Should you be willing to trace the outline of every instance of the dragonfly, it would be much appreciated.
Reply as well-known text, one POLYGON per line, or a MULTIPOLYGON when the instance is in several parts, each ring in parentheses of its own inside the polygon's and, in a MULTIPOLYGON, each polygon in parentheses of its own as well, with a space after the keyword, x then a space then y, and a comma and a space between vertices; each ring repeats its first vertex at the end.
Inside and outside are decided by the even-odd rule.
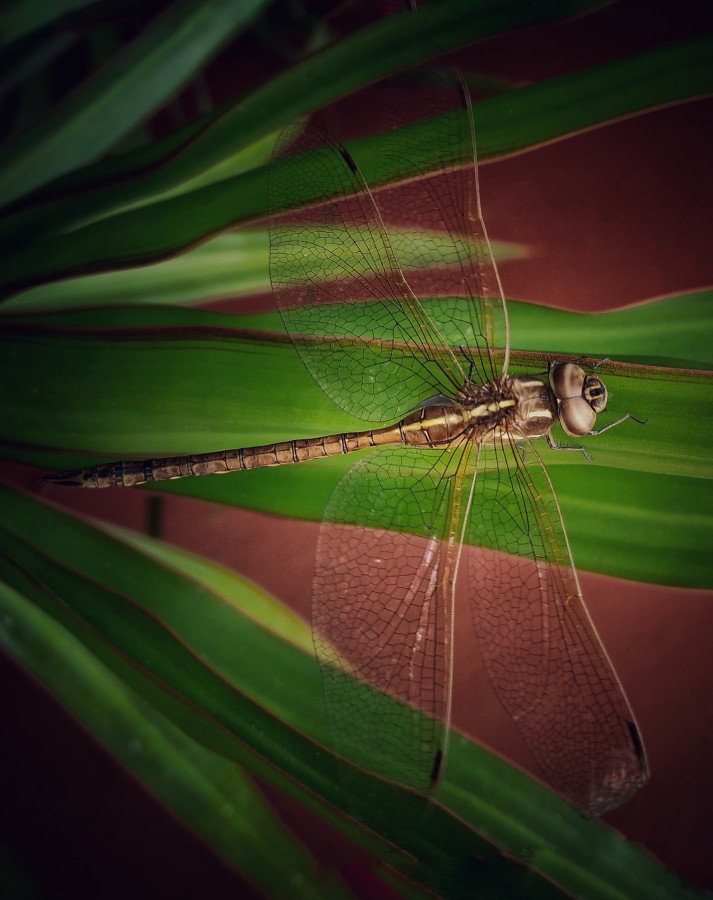
POLYGON ((547 782, 587 817, 599 816, 626 801, 648 778, 647 761, 633 712, 586 609, 551 481, 533 441, 542 437, 554 448, 553 427, 558 423, 569 437, 597 436, 631 417, 628 413, 596 430, 594 426, 609 397, 597 370, 579 361, 552 360, 541 376, 509 374, 509 330, 504 296, 481 214, 471 105, 460 77, 429 72, 431 102, 408 81, 399 104, 417 124, 389 131, 378 163, 377 178, 398 166, 408 190, 372 193, 351 153, 315 125, 289 125, 278 139, 270 174, 270 270, 275 299, 298 354, 322 390, 345 412, 364 421, 365 430, 188 456, 114 462, 46 476, 53 484, 94 488, 133 486, 170 479, 293 464, 362 451, 337 484, 326 506, 318 543, 313 592, 313 629, 335 751, 358 766, 429 795, 435 788, 444 768, 452 691, 453 625, 456 582, 465 582, 485 668, 492 688, 519 730, 547 782), (414 243, 410 232, 386 228, 382 210, 398 205, 403 219, 433 228, 414 243), (418 299, 399 261, 407 258, 420 292, 432 298, 418 299))

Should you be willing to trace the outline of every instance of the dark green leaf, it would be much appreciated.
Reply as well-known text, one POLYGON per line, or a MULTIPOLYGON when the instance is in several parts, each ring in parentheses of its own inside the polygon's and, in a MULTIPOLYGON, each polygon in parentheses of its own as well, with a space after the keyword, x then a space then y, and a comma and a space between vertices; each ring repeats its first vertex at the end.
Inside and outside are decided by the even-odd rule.
MULTIPOLYGON (((478 103, 474 109, 481 160, 511 152, 627 115, 703 95, 713 90, 713 73, 709 63, 713 38, 705 37, 659 49, 646 54, 527 87, 478 103)), ((267 192, 267 169, 258 169, 140 209, 116 214, 70 233, 43 238, 41 255, 34 245, 12 255, 4 262, 0 287, 7 293, 60 277, 150 262, 168 256, 228 227, 264 217, 267 192)), ((243 103, 205 134, 209 146, 198 140, 190 145, 191 164, 184 155, 175 160, 181 171, 170 181, 168 168, 161 169, 155 181, 111 188, 103 208, 105 212, 196 175, 243 147, 339 94, 325 96, 317 89, 307 108, 293 106, 294 85, 303 83, 290 72, 290 83, 271 86, 276 95, 243 103)), ((69 223, 98 215, 99 192, 84 200, 59 201, 39 210, 8 219, 3 228, 10 241, 22 233, 43 235, 43 222, 69 223)), ((377 135, 348 144, 371 186, 378 186, 375 160, 385 141, 398 145, 399 131, 389 136, 377 135)), ((434 127, 428 119, 414 126, 411 132, 427 145, 434 127)), ((388 182, 400 180, 396 170, 381 175, 388 182)), ((345 58, 337 53, 335 63, 342 71, 345 58)), ((318 66, 321 78, 332 82, 318 66)), ((309 96, 305 87, 299 103, 309 96)), ((396 148, 391 157, 399 159, 396 148)))
MULTIPOLYGON (((240 872, 271 897, 285 896, 320 898, 329 881, 282 824, 245 773, 225 759, 209 751, 183 733, 132 690, 66 629, 26 598, 0 582, 0 643, 12 656, 59 697, 65 706, 131 771, 240 872), (280 867, 273 865, 276 853, 280 859, 280 867)), ((334 883, 330 885, 330 896, 347 896, 334 883)))
MULTIPOLYGON (((85 311, 24 319, 5 326, 2 353, 5 416, 0 427, 6 451, 17 458, 54 468, 66 468, 103 460, 202 452, 354 430, 365 427, 330 404, 309 376, 285 336, 273 331, 252 331, 234 326, 279 327, 278 317, 231 317, 188 309, 144 308, 85 311)), ((708 373, 605 364, 600 369, 610 389, 609 420, 629 411, 648 422, 644 426, 629 422, 588 443, 597 469, 577 454, 542 451, 560 497, 576 561, 583 566, 637 580, 700 586, 709 585, 708 550, 712 537, 710 439, 705 423, 713 421, 713 384, 708 373), (607 534, 607 552, 592 555, 591 529, 607 534), (696 529, 682 530, 679 521, 689 514, 697 523, 696 529)), ((320 520, 328 496, 353 459, 344 456, 298 466, 239 473, 222 478, 187 479, 165 485, 164 490, 283 515, 320 520)), ((589 316, 549 311, 564 346, 583 354, 606 351, 606 334, 621 335, 616 320, 626 314, 628 345, 620 337, 617 355, 660 359, 677 303, 684 321, 691 322, 687 310, 706 307, 696 296, 667 300, 614 313, 589 316), (660 308, 663 326, 654 326, 660 308)), ((518 337, 519 305, 513 321, 514 346, 542 345, 542 353, 514 355, 512 371, 546 371, 546 329, 518 337)), ((701 345, 707 330, 691 336, 690 348, 695 357, 710 350, 701 345)))
POLYGON ((0 203, 7 204, 56 177, 94 160, 181 88, 207 60, 238 30, 250 22, 266 0, 243 0, 239 5, 230 0, 204 0, 199 5, 190 0, 182 0, 152 23, 135 41, 42 119, 6 143, 0 150, 0 203))
MULTIPOLYGON (((197 742, 251 770, 329 817, 346 801, 330 755, 318 742, 324 735, 316 664, 303 650, 307 627, 239 580, 214 566, 144 539, 115 537, 28 497, 0 488, 6 522, 0 530, 0 572, 8 584, 64 627, 72 636, 56 632, 43 615, 8 590, 3 590, 3 642, 29 666, 43 665, 40 677, 52 677, 42 651, 48 639, 71 667, 65 690, 80 704, 83 680, 99 676, 97 687, 88 692, 113 691, 112 717, 116 699, 121 696, 129 727, 143 728, 144 705, 127 692, 126 684, 197 742), (100 662, 83 653, 75 640, 85 645, 100 662)), ((357 810, 364 823, 405 850, 406 854, 343 821, 344 827, 394 869, 449 897, 471 897, 474 882, 483 895, 553 897, 563 891, 604 898, 614 889, 626 894, 634 883, 650 897, 684 897, 685 890, 643 852, 597 822, 588 822, 536 782, 459 736, 454 736, 448 769, 436 805, 418 797, 356 768, 348 774, 364 803, 357 810)), ((155 740, 177 740, 167 749, 179 754, 184 772, 202 753, 162 723, 152 731, 155 740)), ((206 822, 222 808, 226 798, 206 792, 206 822)), ((105 733, 101 718, 92 726, 105 733)))
POLYGON ((5 0, 3 7, 0 11, 0 42, 4 45, 9 44, 59 19, 69 13, 97 3, 97 0, 54 0, 50 3, 41 2, 41 0, 5 0))

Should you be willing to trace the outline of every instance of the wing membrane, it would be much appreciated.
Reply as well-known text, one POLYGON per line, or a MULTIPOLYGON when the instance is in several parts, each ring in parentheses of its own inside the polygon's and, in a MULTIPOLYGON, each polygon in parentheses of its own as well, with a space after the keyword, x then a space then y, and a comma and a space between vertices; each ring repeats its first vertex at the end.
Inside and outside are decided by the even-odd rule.
MULTIPOLYGON (((313 627, 335 750, 358 765, 423 792, 433 788, 443 759, 450 704, 453 587, 462 538, 481 549, 469 550, 472 609, 490 682, 519 729, 548 781, 587 815, 599 815, 619 805, 647 780, 646 763, 633 714, 583 603, 555 496, 544 468, 534 449, 526 462, 508 438, 477 453, 490 459, 472 481, 473 435, 467 436, 441 454, 411 449, 382 449, 359 461, 340 482, 328 503, 320 536, 313 600, 313 627)), ((379 193, 379 209, 348 151, 316 128, 297 125, 284 131, 276 148, 270 186, 271 278, 284 323, 313 378, 342 409, 366 421, 393 421, 436 393, 454 397, 468 380, 491 382, 508 369, 508 332, 505 305, 480 210, 470 106, 457 78, 429 73, 430 89, 424 92, 422 72, 388 88, 400 92, 397 121, 429 117, 430 142, 408 125, 393 131, 383 146, 379 179, 387 182, 395 172, 408 183, 379 193), (409 259, 417 293, 439 297, 427 314, 403 276, 399 261, 409 259), (435 238, 394 231, 391 245, 380 210, 390 224, 434 228, 435 238), (431 268, 437 248, 443 265, 431 268), (306 195, 312 206, 297 210, 306 195), (435 175, 418 178, 435 165, 435 175)))
POLYGON ((548 782, 587 815, 598 816, 622 803, 647 780, 646 762, 634 718, 622 688, 583 603, 554 492, 538 455, 530 447, 526 464, 517 448, 506 442, 490 450, 492 466, 479 470, 474 494, 473 511, 467 530, 467 541, 493 549, 470 551, 471 596, 475 625, 489 678, 498 697, 512 716, 548 782))
POLYGON ((455 453, 432 454, 406 449, 385 449, 363 458, 341 480, 329 501, 320 535, 313 601, 313 622, 317 653, 322 669, 328 715, 337 751, 365 768, 422 791, 433 788, 444 752, 449 710, 452 634, 452 592, 457 541, 449 540, 462 485, 461 472, 470 444, 455 453))
MULTIPOLYGON (((387 222, 427 224, 433 235, 417 233, 423 262, 410 277, 416 295, 442 298, 431 311, 451 344, 469 351, 473 380, 488 382, 507 369, 506 351, 508 346, 507 319, 503 295, 481 212, 472 113, 468 92, 459 75, 453 71, 417 68, 385 82, 383 90, 391 95, 385 105, 393 126, 430 120, 427 134, 409 124, 388 135, 379 159, 379 182, 392 180, 395 173, 408 182, 376 193, 380 211, 387 222), (439 253, 442 265, 434 266, 432 260, 439 253), (451 247, 442 250, 446 237, 451 247)), ((418 258, 411 231, 392 234, 392 244, 398 260, 418 258)))
POLYGON ((308 126, 287 126, 277 144, 270 182, 270 266, 273 288, 285 325, 308 369, 327 395, 346 411, 366 421, 381 422, 398 418, 434 394, 454 395, 466 377, 458 361, 409 289, 396 261, 374 200, 358 169, 346 150, 318 129, 308 126), (306 193, 318 205, 305 209, 292 209, 306 193))

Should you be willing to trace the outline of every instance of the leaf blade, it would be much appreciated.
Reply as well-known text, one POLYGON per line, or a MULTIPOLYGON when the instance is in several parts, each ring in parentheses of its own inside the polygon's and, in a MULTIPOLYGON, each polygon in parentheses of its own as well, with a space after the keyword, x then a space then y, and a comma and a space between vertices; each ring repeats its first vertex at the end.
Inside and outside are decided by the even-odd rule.
MULTIPOLYGON (((314 733, 319 734, 314 692, 304 690, 305 679, 316 678, 315 662, 268 627, 256 652, 266 672, 256 673, 252 658, 213 650, 202 617, 226 599, 214 591, 213 566, 181 566, 183 552, 164 548, 153 554, 146 539, 126 542, 82 522, 34 499, 0 487, 3 503, 9 514, 7 526, 0 529, 0 570, 10 584, 27 586, 27 595, 41 608, 55 595, 46 611, 65 626, 120 677, 180 728, 227 758, 244 761, 248 768, 334 820, 334 814, 311 791, 335 804, 344 799, 322 752, 315 754, 314 733), (148 640, 141 622, 135 621, 136 612, 152 613, 164 632, 158 644, 148 640), (159 597, 167 586, 174 600, 195 612, 179 621, 159 597), (288 708, 302 726, 296 731, 273 712, 288 708), (18 549, 16 566, 7 567, 8 553, 18 549), (249 687, 262 677, 268 694, 249 687), (151 582, 162 590, 148 591, 144 583, 149 572, 151 582), (244 700, 251 694, 256 697, 250 715, 244 700)), ((415 871, 414 859, 343 821, 350 834, 396 868, 429 888, 457 898, 472 896, 472 858, 479 854, 478 888, 500 895, 559 896, 550 878, 570 892, 586 884, 588 896, 605 896, 615 886, 622 890, 633 877, 649 896, 690 896, 673 875, 603 825, 585 820, 541 785, 465 739, 455 735, 440 801, 432 805, 427 817, 413 819, 414 797, 391 784, 354 770, 365 796, 375 800, 362 809, 366 822, 420 860, 415 871)), ((239 642, 249 618, 257 625, 260 615, 253 610, 247 619, 237 605, 231 608, 233 638, 239 642)))
MULTIPOLYGON (((705 36, 646 54, 535 85, 478 103, 474 108, 481 162, 627 116, 712 93, 713 77, 707 64, 713 45, 713 38, 705 36)), ((129 265, 146 264, 182 250, 226 228, 264 218, 267 192, 267 169, 262 166, 250 172, 132 212, 117 213, 76 231, 44 238, 40 257, 33 245, 5 257, 0 287, 5 295, 32 285, 81 272, 96 272, 129 265)), ((273 117, 248 128, 227 118, 221 129, 209 129, 210 148, 198 141, 191 145, 191 152, 201 159, 189 168, 190 176, 251 141, 264 136, 301 113, 283 99, 278 101, 282 112, 279 121, 273 117)), ((10 219, 4 225, 7 234, 45 235, 44 221, 70 223, 90 212, 71 198, 41 209, 22 224, 10 219)), ((377 135, 347 144, 371 187, 378 187, 376 161, 383 136, 377 135)), ((124 185, 109 189, 109 208, 132 198, 131 190, 124 185)), ((431 127, 427 121, 414 126, 427 144, 431 127)), ((97 192, 86 201, 96 216, 97 192)), ((387 182, 398 181, 398 170, 383 175, 387 182)), ((160 170, 161 183, 165 188, 166 168, 160 170)), ((176 164, 183 166, 187 161, 179 157, 176 164)), ((141 182, 134 186, 141 197, 141 182)))
POLYGON ((235 32, 249 24, 265 0, 252 0, 239 4, 224 0, 207 0, 199 5, 187 0, 183 0, 154 22, 135 41, 42 119, 6 143, 0 151, 0 204, 8 204, 53 179, 93 160, 152 112, 188 81, 192 74, 235 32))
MULTIPOLYGON (((322 880, 315 864, 276 817, 245 773, 189 738, 132 691, 73 636, 18 593, 0 582, 0 605, 3 626, 0 630, 0 642, 26 669, 41 680, 104 745, 117 758, 158 797, 219 852, 222 857, 269 896, 278 896, 290 883, 297 896, 315 898, 322 896, 317 887, 322 880), (273 865, 275 851, 280 853, 280 869, 273 865)), ((330 888, 337 895, 347 896, 335 883, 330 888)))

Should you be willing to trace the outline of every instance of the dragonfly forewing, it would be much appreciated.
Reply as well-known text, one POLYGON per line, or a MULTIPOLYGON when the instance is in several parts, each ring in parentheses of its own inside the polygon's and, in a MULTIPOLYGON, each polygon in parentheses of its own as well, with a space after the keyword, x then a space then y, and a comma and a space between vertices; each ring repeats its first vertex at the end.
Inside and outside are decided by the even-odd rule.
POLYGON ((284 130, 276 147, 270 182, 270 267, 273 289, 285 326, 309 371, 331 399, 343 409, 367 422, 382 422, 403 416, 426 397, 438 394, 454 396, 466 376, 463 366, 412 294, 397 263, 374 200, 356 166, 341 146, 315 127, 296 125, 284 130), (293 210, 305 189, 299 182, 312 171, 315 184, 305 188, 317 205, 293 210))
POLYGON ((380 88, 390 96, 383 103, 392 132, 385 132, 379 157, 377 183, 400 181, 404 183, 377 191, 376 198, 382 216, 389 223, 427 224, 427 228, 396 230, 389 235, 397 261, 408 271, 409 281, 419 297, 439 298, 426 308, 452 347, 466 348, 472 364, 471 379, 487 383, 507 370, 508 325, 503 293, 481 210, 473 119, 469 94, 460 74, 451 70, 417 68, 383 82, 380 88))

